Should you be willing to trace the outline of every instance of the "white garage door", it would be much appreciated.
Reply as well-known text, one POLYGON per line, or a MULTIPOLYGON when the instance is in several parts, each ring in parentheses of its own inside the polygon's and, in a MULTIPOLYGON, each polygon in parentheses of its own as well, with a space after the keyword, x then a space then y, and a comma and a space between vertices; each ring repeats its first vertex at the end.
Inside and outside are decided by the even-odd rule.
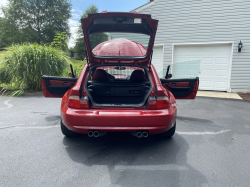
POLYGON ((202 90, 210 90, 227 91, 228 87, 229 66, 231 53, 231 48, 232 44, 216 44, 210 45, 194 45, 174 46, 174 64, 179 63, 186 62, 191 63, 199 61, 200 63, 199 76, 200 80, 199 89, 202 90))
POLYGON ((152 63, 154 66, 157 72, 159 77, 162 78, 163 76, 163 46, 156 46, 153 48, 153 52, 152 63))

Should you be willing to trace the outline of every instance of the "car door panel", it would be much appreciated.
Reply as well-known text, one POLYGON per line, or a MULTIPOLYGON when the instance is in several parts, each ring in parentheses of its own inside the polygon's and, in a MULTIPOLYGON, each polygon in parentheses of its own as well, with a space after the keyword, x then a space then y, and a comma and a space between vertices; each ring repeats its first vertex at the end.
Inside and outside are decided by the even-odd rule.
POLYGON ((198 89, 199 83, 199 79, 198 77, 196 78, 178 79, 160 79, 162 84, 164 88, 168 89, 174 95, 176 99, 195 99, 198 89))
POLYGON ((67 86, 72 84, 72 82, 70 81, 66 81, 54 80, 50 80, 50 85, 62 85, 67 86))
POLYGON ((174 87, 188 87, 189 86, 189 82, 171 82, 170 81, 169 86, 174 87))
POLYGON ((77 78, 64 77, 48 76, 43 75, 41 78, 41 84, 44 96, 47 97, 63 97, 64 94, 76 83, 77 79, 77 78))

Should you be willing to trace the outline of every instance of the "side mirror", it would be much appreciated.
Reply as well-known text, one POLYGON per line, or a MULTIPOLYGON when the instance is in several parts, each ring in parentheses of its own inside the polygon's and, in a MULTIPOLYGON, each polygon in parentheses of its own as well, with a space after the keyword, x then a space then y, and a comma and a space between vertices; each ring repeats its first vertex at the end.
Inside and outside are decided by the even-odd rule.
POLYGON ((172 78, 172 74, 168 74, 167 79, 168 79, 172 78))

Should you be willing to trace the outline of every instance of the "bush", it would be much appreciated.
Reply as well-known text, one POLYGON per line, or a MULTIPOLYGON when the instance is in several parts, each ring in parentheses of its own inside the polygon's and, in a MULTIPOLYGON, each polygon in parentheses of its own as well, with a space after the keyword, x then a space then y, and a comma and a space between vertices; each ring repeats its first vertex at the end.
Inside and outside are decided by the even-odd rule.
POLYGON ((41 90, 41 85, 40 80, 42 74, 47 75, 59 76, 63 75, 67 64, 68 60, 65 55, 61 50, 54 48, 50 46, 43 46, 36 44, 25 44, 21 45, 13 45, 7 49, 4 53, 4 59, 1 65, 0 74, 0 84, 14 84, 15 88, 22 89, 41 90))

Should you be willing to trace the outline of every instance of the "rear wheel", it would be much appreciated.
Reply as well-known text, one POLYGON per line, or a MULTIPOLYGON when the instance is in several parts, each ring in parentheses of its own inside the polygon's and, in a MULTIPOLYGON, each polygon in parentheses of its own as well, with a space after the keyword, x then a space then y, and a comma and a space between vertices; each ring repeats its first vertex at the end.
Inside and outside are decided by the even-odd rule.
POLYGON ((176 124, 175 122, 175 124, 172 128, 165 132, 159 135, 161 135, 161 136, 170 138, 171 137, 175 134, 176 124))
POLYGON ((72 131, 67 128, 62 122, 61 120, 61 130, 63 134, 67 137, 74 137, 79 135, 79 134, 72 131))

